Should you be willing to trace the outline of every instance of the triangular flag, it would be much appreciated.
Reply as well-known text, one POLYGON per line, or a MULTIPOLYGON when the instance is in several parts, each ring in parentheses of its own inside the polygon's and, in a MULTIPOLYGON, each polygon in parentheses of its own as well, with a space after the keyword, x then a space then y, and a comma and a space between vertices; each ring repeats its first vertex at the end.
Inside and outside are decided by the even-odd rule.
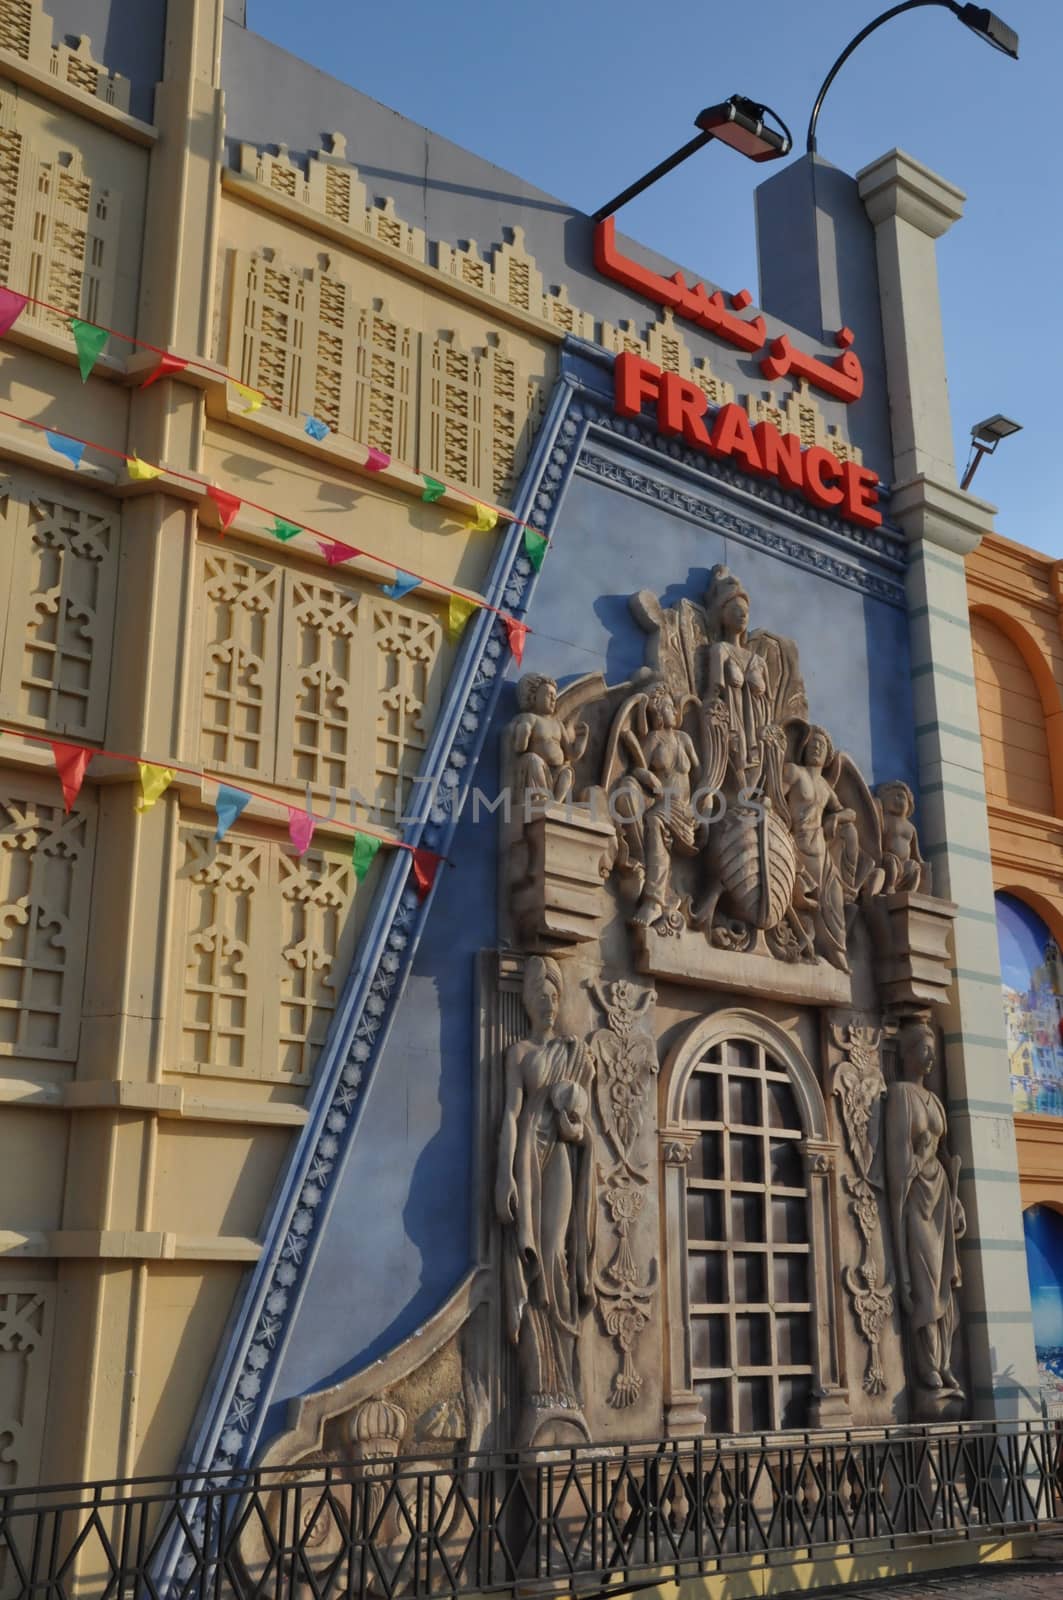
POLYGON ((369 446, 367 458, 363 465, 366 471, 382 471, 391 465, 391 456, 386 452, 369 446))
POLYGON ((90 749, 52 741, 51 746, 62 788, 65 812, 69 813, 79 793, 92 753, 90 749))
POLYGON ((422 495, 422 500, 429 503, 438 501, 447 490, 444 484, 430 476, 422 474, 423 481, 425 486, 422 495))
POLYGON ((378 837, 356 832, 352 857, 356 877, 359 883, 364 880, 383 842, 378 837))
POLYGON ((217 508, 223 535, 229 529, 239 512, 242 503, 240 499, 228 492, 209 485, 206 492, 217 508))
POLYGON ((136 456, 127 459, 126 466, 127 474, 132 481, 149 481, 159 477, 162 471, 160 467, 144 461, 136 456))
POLYGON ((87 380, 109 337, 107 330, 75 317, 68 319, 68 324, 74 336, 82 382, 87 380))
POLYGON ((522 662, 526 638, 528 631, 528 625, 515 618, 507 616, 503 619, 506 630, 509 646, 513 656, 515 664, 519 667, 522 662))
POLYGON ((412 873, 418 897, 422 900, 428 895, 434 882, 442 857, 435 853, 423 848, 414 848, 413 853, 412 873))
POLYGON ((301 857, 308 849, 315 830, 315 819, 311 814, 294 807, 289 807, 289 836, 295 848, 297 856, 301 857))
POLYGON ((135 808, 138 813, 144 813, 151 809, 172 781, 175 775, 174 769, 138 761, 138 766, 142 795, 141 800, 137 802, 135 808))
POLYGON ((247 385, 233 381, 233 387, 242 405, 245 414, 250 414, 261 408, 264 397, 261 391, 256 390, 247 385))
POLYGON ((319 540, 319 545, 326 561, 330 565, 338 564, 354 558, 362 554, 362 550, 339 541, 329 540, 319 540))
POLYGON ((269 530, 277 539, 285 542, 297 536, 302 530, 299 526, 288 522, 275 515, 273 528, 269 530))
POLYGON ((6 334, 18 319, 27 304, 27 297, 6 288, 0 288, 0 336, 6 334))
POLYGON ((320 441, 326 438, 330 431, 328 424, 313 416, 308 414, 304 430, 313 440, 320 441))
POLYGON ((497 525, 499 515, 497 511, 481 503, 475 502, 475 515, 468 525, 471 531, 480 532, 492 531, 497 525))
POLYGON ((479 608, 479 602, 452 594, 449 599, 447 623, 448 635, 452 642, 457 640, 461 635, 469 619, 479 608))
POLYGON ((397 568, 394 582, 382 586, 382 592, 390 598, 400 598, 415 588, 421 583, 422 579, 397 568))
POLYGON ((186 359, 164 352, 160 357, 159 362, 144 381, 140 387, 145 388, 162 378, 172 376, 186 369, 189 364, 186 359))
POLYGON ((215 801, 215 807, 218 820, 215 835, 216 841, 221 841, 225 835, 250 802, 251 795, 244 791, 220 783, 215 801))
POLYGON ((47 442, 53 450, 71 461, 76 470, 79 467, 86 448, 84 443, 64 435, 45 430, 47 442))
POLYGON ((525 554, 536 571, 540 570, 544 559, 548 543, 547 538, 533 528, 525 527, 523 537, 523 546, 525 554))

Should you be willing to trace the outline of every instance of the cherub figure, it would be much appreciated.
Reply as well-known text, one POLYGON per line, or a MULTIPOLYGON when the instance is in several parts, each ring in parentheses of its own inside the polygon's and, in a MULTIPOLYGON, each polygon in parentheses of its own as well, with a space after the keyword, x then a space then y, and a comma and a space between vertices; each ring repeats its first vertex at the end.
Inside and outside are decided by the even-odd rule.
POLYGON ((888 894, 900 891, 929 890, 930 868, 920 855, 916 828, 911 819, 915 809, 914 795, 907 784, 898 779, 878 786, 875 793, 882 824, 882 866, 884 881, 880 892, 888 894))
POLYGON ((587 745, 588 729, 584 724, 567 727, 556 714, 558 691, 556 682, 549 677, 533 673, 522 676, 518 686, 519 713, 512 725, 513 748, 516 757, 515 774, 516 799, 527 804, 534 798, 540 803, 553 801, 562 802, 570 796, 574 785, 574 764, 582 755, 587 745))

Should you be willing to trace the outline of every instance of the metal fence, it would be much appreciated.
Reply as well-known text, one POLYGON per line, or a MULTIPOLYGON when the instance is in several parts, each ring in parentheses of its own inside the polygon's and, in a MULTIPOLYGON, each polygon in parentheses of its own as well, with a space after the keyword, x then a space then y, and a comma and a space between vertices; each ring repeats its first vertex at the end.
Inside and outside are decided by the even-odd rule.
POLYGON ((1063 1519, 1063 1422, 986 1423, 665 1442, 641 1446, 584 1446, 525 1454, 371 1459, 194 1479, 132 1480, 0 1492, 0 1594, 4 1599, 209 1600, 441 1597, 505 1592, 553 1594, 645 1587, 654 1580, 704 1574, 772 1553, 821 1554, 859 1549, 862 1545, 909 1546, 1047 1528, 1063 1519))

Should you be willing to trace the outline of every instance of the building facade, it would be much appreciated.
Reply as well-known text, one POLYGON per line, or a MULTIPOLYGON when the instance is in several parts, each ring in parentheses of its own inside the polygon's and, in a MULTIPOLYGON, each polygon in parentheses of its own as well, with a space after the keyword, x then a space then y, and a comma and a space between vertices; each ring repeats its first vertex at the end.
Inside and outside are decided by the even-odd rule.
POLYGON ((1007 1045, 1037 1349, 1043 1389, 1051 1405, 1058 1406, 1063 1390, 1063 1129, 1063 978, 1059 955, 1063 926, 1063 886, 1060 879, 1060 821, 1063 778, 1061 736, 1063 665, 1058 561, 998 536, 990 536, 968 557, 968 588, 995 885, 1007 1045))
MULTIPOLYGON (((980 728, 981 610, 967 611, 994 509, 956 486, 933 249, 963 212, 963 193, 897 150, 852 178, 816 160, 794 162, 757 190, 760 296, 719 291, 253 36, 233 3, 0 0, 3 336, 7 606, 0 684, 3 803, 3 1332, 9 1484, 259 1468, 290 1484, 315 1463, 344 1464, 347 1500, 300 1534, 324 1563, 346 1548, 391 1462, 729 1437, 845 1434, 1021 1423, 1038 1404, 1014 1127, 1005 1078, 994 890, 980 728)), ((268 1567, 273 1500, 239 1544, 241 1571, 268 1567)), ((181 1572, 201 1514, 159 1548, 166 1572, 181 1572)), ((1029 1525, 980 1510, 964 1528, 1029 1525)))

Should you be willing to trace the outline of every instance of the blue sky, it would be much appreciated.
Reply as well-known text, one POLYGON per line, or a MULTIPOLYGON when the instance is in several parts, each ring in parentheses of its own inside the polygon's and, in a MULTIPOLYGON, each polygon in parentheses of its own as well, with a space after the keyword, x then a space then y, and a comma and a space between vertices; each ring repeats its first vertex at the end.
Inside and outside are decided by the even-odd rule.
MULTIPOLYGON (((699 108, 739 92, 775 107, 790 125, 800 149, 817 86, 849 37, 884 8, 863 0, 763 0, 742 7, 720 3, 664 7, 656 0, 572 0, 517 7, 502 0, 406 0, 388 7, 324 0, 305 6, 286 0, 248 0, 248 26, 388 105, 582 209, 592 210, 690 136, 699 108)), ((1017 64, 983 44, 943 9, 929 5, 890 22, 859 49, 834 84, 819 123, 820 154, 852 173, 896 144, 968 192, 966 216, 938 245, 957 459, 963 466, 971 424, 1000 410, 1025 427, 981 465, 972 489, 999 506, 998 531, 1024 543, 1063 557, 1063 524, 1048 470, 1056 458, 1061 379, 1051 363, 1063 357, 1063 213, 1056 143, 1060 138, 1059 81, 1063 58, 1062 0, 999 0, 1000 14, 1020 33, 1022 58, 1017 64)), ((757 169, 727 149, 709 147, 622 212, 623 230, 733 290, 757 286, 752 199, 757 169)))

